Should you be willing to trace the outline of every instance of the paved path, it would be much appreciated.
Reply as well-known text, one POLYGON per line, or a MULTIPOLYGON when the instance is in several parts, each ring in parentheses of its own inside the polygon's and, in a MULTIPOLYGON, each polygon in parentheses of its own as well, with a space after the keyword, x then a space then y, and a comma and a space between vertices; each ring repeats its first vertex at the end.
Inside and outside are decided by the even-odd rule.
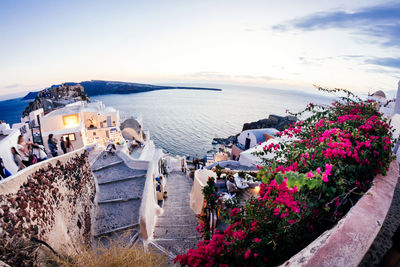
MULTIPOLYGON (((198 225, 198 221, 190 207, 190 200, 189 196, 192 186, 192 180, 180 172, 174 172, 168 175, 166 189, 168 193, 168 198, 164 200, 164 206, 163 204, 164 213, 160 216, 158 216, 153 236, 154 238, 151 245, 159 249, 166 254, 172 259, 177 255, 186 253, 189 248, 195 248, 197 244, 201 239, 200 234, 195 230, 198 225)), ((172 262, 170 259, 170 265, 172 262)))
POLYGON ((139 231, 139 212, 141 200, 146 178, 146 170, 136 170, 129 168, 117 154, 104 156, 104 151, 93 164, 92 169, 97 181, 98 191, 96 194, 97 200, 97 208, 94 229, 95 239, 105 245, 109 242, 109 238, 123 242, 125 244, 131 244, 137 239, 139 231))
MULTIPOLYGON (((394 193, 393 201, 386 218, 380 231, 377 237, 367 253, 359 266, 361 267, 378 266, 382 258, 387 251, 392 245, 392 241, 391 239, 398 226, 400 225, 400 177, 394 193)), ((400 264, 396 265, 400 267, 400 264)))

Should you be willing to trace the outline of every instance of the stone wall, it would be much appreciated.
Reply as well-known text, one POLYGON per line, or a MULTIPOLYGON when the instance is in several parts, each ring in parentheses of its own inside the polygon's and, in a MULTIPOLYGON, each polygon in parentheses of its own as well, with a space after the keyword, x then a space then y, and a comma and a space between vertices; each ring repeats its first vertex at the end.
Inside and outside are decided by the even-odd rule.
POLYGON ((83 149, 28 167, 0 184, 0 259, 12 266, 32 265, 40 252, 38 240, 44 241, 60 254, 69 254, 77 252, 81 245, 90 244, 91 240, 91 222, 94 210, 95 182, 88 160, 87 152, 83 149))
POLYGON ((358 266, 379 232, 382 226, 393 199, 394 190, 398 181, 399 167, 397 160, 395 160, 390 164, 386 177, 380 174, 375 177, 373 185, 364 195, 336 225, 331 229, 325 232, 305 248, 282 265, 283 266, 330 266, 334 267, 351 266, 358 266))

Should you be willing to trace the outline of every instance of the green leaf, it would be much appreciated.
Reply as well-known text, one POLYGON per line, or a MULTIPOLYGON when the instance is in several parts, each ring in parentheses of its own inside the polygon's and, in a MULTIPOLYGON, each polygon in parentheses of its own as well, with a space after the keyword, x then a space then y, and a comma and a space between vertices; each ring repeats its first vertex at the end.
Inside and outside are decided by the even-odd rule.
POLYGON ((278 182, 276 183, 280 185, 283 181, 284 177, 283 174, 279 173, 278 172, 275 176, 275 181, 278 182))
POLYGON ((290 189, 291 188, 295 185, 296 179, 295 174, 292 172, 288 172, 286 173, 287 181, 287 185, 290 189))

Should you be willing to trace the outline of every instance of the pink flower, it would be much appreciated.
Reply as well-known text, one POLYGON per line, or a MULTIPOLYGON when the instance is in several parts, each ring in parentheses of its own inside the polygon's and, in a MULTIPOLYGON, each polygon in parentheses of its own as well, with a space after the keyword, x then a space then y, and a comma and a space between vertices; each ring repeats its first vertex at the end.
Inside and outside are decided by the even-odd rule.
POLYGON ((337 196, 335 199, 335 205, 338 207, 340 204, 340 200, 337 196))
POLYGON ((246 259, 248 259, 249 258, 251 254, 251 250, 249 249, 245 252, 244 257, 246 259))
POLYGON ((253 240, 255 243, 259 243, 262 241, 258 238, 254 238, 253 240))
POLYGON ((316 170, 316 171, 319 175, 321 172, 321 168, 319 166, 316 170))
POLYGON ((327 175, 331 175, 332 165, 330 164, 326 164, 325 167, 326 168, 325 172, 327 175))
POLYGON ((292 219, 287 222, 291 225, 295 223, 295 220, 292 219))
POLYGON ((241 229, 233 233, 233 237, 237 239, 238 240, 242 240, 246 238, 246 233, 242 230, 241 229))
POLYGON ((260 254, 255 253, 253 254, 256 259, 259 255, 260 254))
POLYGON ((230 216, 233 217, 237 216, 240 212, 241 210, 238 208, 233 208, 231 211, 230 216))
POLYGON ((314 175, 310 170, 307 174, 308 179, 309 178, 313 178, 314 176, 314 175))

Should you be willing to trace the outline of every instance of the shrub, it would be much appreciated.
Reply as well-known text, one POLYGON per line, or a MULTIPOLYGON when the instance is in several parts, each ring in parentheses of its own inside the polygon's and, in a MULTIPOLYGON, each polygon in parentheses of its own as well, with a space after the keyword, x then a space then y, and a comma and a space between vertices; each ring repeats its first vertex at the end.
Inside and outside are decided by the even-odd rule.
POLYGON ((137 246, 129 248, 122 245, 117 242, 111 242, 110 247, 100 247, 95 249, 83 247, 79 253, 73 256, 69 256, 68 258, 59 258, 53 257, 52 261, 58 266, 65 267, 95 267, 99 266, 110 267, 117 266, 121 267, 142 266, 166 266, 166 257, 158 253, 151 251, 144 252, 143 247, 137 246))
POLYGON ((377 110, 374 102, 361 100, 346 90, 318 88, 330 92, 345 92, 346 96, 340 98, 330 106, 308 105, 304 112, 312 113, 309 117, 291 126, 279 134, 285 142, 269 145, 258 155, 274 152, 277 156, 272 160, 265 160, 260 168, 258 176, 262 181, 259 197, 250 199, 243 207, 232 209, 230 224, 224 232, 214 234, 211 239, 200 242, 195 249, 190 249, 186 254, 177 256, 175 260, 183 265, 196 266, 260 266, 280 264, 302 249, 323 232, 340 220, 343 216, 369 188, 375 175, 379 173, 385 174, 390 162, 395 158, 392 154, 392 131, 387 122, 377 110))

